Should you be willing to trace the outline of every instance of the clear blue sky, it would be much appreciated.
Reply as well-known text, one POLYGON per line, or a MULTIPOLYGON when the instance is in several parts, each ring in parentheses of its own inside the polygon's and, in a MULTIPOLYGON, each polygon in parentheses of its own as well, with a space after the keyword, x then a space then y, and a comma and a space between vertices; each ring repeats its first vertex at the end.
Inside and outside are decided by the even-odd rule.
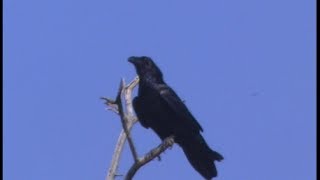
MULTIPOLYGON (((271 0, 265 1, 243 0, 231 0, 177 1, 167 0, 152 2, 145 0, 130 1, 86 0, 4 0, 4 180, 11 180, 93 180, 104 179, 121 127, 119 119, 115 114, 106 110, 99 96, 115 97, 121 76, 130 81, 135 75, 134 67, 126 61, 128 56, 141 55, 151 56, 161 68, 167 81, 186 102, 188 107, 204 128, 203 135, 210 146, 224 155, 225 160, 218 164, 219 180, 314 180, 316 176, 316 159, 315 60, 316 56, 315 11, 315 0, 271 0)), ((135 179, 202 179, 188 163, 180 148, 176 146, 162 155, 162 162, 154 161, 140 170, 135 179)), ((133 135, 140 156, 161 142, 151 130, 147 130, 138 125, 134 126, 133 135)), ((119 173, 124 174, 133 161, 131 155, 127 147, 120 163, 119 173)))

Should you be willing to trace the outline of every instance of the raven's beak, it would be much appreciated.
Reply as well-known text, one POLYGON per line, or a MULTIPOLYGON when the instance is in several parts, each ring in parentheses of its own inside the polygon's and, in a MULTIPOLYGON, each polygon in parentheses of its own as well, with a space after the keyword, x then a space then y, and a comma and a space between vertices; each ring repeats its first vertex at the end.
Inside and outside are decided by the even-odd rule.
POLYGON ((135 65, 137 64, 138 58, 133 56, 128 58, 128 62, 129 62, 135 65))

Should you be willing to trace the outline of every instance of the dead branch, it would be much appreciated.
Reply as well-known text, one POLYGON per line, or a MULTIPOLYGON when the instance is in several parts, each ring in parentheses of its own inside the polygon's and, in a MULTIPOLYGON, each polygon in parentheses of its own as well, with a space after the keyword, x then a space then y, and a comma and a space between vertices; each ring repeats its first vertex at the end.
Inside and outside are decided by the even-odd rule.
POLYGON ((132 91, 134 87, 138 84, 139 79, 135 78, 128 86, 125 86, 125 82, 122 78, 118 91, 117 95, 116 100, 113 100, 109 98, 102 97, 101 99, 105 100, 105 104, 107 105, 109 110, 111 110, 119 115, 121 119, 121 123, 123 127, 123 129, 120 134, 116 145, 112 159, 111 164, 108 170, 108 173, 105 179, 108 180, 114 180, 114 179, 117 175, 117 170, 119 163, 121 154, 123 150, 124 145, 127 138, 129 136, 128 140, 130 147, 131 151, 135 160, 138 159, 136 151, 134 147, 133 142, 131 138, 129 133, 132 127, 137 120, 133 113, 132 102, 132 91), (124 94, 131 94, 129 95, 124 95, 125 97, 125 103, 127 111, 128 112, 124 112, 122 105, 122 103, 121 96, 124 94))
POLYGON ((108 175, 106 176, 106 180, 114 180, 117 175, 118 177, 117 170, 119 164, 120 158, 126 139, 128 139, 129 146, 134 159, 134 163, 129 170, 125 177, 126 180, 131 180, 135 174, 141 167, 157 157, 169 147, 173 145, 174 143, 173 137, 169 137, 162 142, 159 146, 153 149, 142 157, 139 159, 132 139, 130 135, 130 132, 133 126, 138 120, 134 113, 132 102, 132 91, 137 85, 139 81, 139 77, 137 77, 126 86, 125 82, 122 78, 117 95, 116 100, 111 99, 103 97, 101 99, 105 100, 105 104, 108 106, 108 110, 110 110, 116 113, 120 116, 121 122, 123 129, 120 134, 116 145, 112 159, 111 164, 108 170, 108 175), (122 97, 124 97, 125 103, 124 102, 125 110, 123 107, 122 101, 122 97))
MULTIPOLYGON (((125 83, 124 79, 122 79, 120 85, 118 93, 116 100, 116 102, 118 105, 119 113, 121 120, 123 128, 124 132, 125 131, 129 144, 129 146, 133 156, 135 162, 137 161, 138 157, 137 153, 134 146, 133 141, 131 137, 130 132, 128 129, 128 125, 130 122, 128 121, 132 120, 128 117, 132 117, 134 116, 133 114, 125 113, 122 106, 122 102, 121 97, 122 93, 126 94, 128 92, 128 88, 125 87, 125 83)), ((131 99, 130 99, 126 101, 131 101, 131 99)))
POLYGON ((137 159, 139 160, 133 164, 126 175, 125 180, 131 180, 135 174, 141 167, 160 155, 163 152, 168 148, 172 146, 174 143, 174 138, 175 137, 171 136, 167 138, 166 138, 159 146, 153 149, 146 154, 141 158, 137 159))

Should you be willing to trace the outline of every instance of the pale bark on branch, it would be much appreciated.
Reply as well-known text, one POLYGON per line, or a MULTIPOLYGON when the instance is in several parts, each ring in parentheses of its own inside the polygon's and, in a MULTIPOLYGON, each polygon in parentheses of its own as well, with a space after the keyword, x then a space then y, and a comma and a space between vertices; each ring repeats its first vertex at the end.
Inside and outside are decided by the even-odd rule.
POLYGON ((139 168, 143 166, 152 160, 157 157, 169 147, 174 144, 174 137, 169 137, 162 142, 159 146, 153 149, 143 156, 139 158, 131 136, 130 132, 133 126, 137 122, 137 118, 134 114, 132 103, 132 91, 137 85, 139 81, 138 76, 131 82, 127 86, 122 78, 117 95, 116 100, 111 99, 103 97, 101 99, 105 100, 105 104, 107 105, 108 109, 116 113, 120 116, 121 122, 123 129, 120 134, 117 141, 112 159, 111 164, 108 170, 108 173, 105 179, 108 180, 114 180, 116 176, 121 176, 117 172, 122 151, 125 143, 128 138, 129 145, 134 161, 134 163, 126 174, 125 177, 126 180, 131 180, 135 174, 139 169, 139 168), (124 105, 122 102, 122 96, 124 99, 124 105))
POLYGON ((162 143, 155 148, 150 151, 142 157, 138 159, 138 161, 133 164, 129 170, 126 175, 125 180, 131 180, 137 171, 143 166, 152 160, 157 157, 168 148, 172 146, 174 143, 174 138, 175 137, 171 136, 167 138, 162 142, 162 143))

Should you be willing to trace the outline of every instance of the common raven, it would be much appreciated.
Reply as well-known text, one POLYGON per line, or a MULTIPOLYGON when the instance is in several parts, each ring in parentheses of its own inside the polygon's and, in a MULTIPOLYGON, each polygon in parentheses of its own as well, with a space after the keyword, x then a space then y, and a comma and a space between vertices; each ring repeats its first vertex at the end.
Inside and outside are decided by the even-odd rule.
POLYGON ((163 140, 167 137, 173 135, 176 143, 182 148, 188 160, 196 171, 198 171, 205 179, 211 179, 217 176, 217 171, 214 162, 215 160, 220 161, 224 158, 217 152, 210 149, 200 132, 204 131, 201 126, 189 111, 183 102, 173 90, 164 82, 162 73, 151 58, 143 56, 141 57, 131 57, 127 60, 132 63, 135 67, 138 75, 140 79, 139 86, 138 96, 133 99, 133 107, 142 126, 146 128, 150 128, 163 140))

